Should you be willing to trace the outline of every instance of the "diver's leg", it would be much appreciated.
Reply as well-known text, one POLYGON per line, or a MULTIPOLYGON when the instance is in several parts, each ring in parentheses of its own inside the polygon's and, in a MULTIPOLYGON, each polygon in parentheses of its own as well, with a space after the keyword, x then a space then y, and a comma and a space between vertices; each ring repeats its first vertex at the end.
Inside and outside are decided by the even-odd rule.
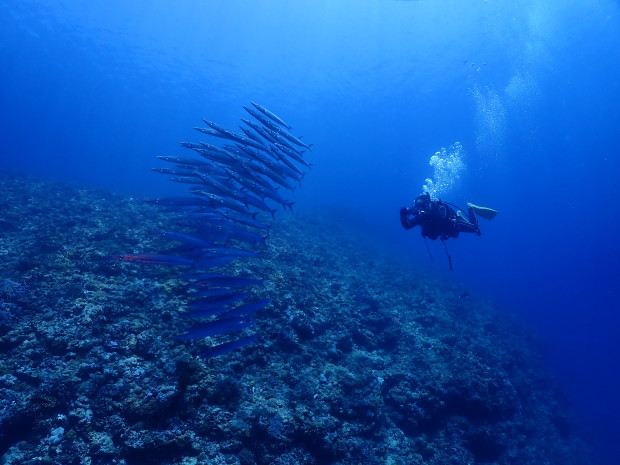
POLYGON ((478 227, 478 222, 476 217, 472 209, 470 207, 469 212, 469 220, 465 218, 465 216, 461 214, 458 217, 457 221, 455 225, 455 229, 459 232, 475 233, 479 235, 481 234, 478 227))
POLYGON ((478 226, 478 220, 472 207, 468 207, 469 220, 472 225, 473 225, 474 229, 472 232, 476 232, 477 235, 481 235, 481 233, 478 226))

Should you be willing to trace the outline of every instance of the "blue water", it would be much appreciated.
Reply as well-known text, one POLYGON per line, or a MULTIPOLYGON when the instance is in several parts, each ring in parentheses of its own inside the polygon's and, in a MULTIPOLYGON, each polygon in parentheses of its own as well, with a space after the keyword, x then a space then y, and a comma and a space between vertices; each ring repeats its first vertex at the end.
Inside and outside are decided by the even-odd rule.
POLYGON ((617 434, 620 429, 620 351, 617 295, 620 220, 616 211, 620 195, 616 177, 620 167, 620 5, 612 0, 526 0, 520 3, 504 0, 349 0, 181 1, 108 1, 104 2, 0 0, 0 168, 141 195, 162 196, 177 188, 149 168, 158 165, 155 155, 184 155, 178 141, 199 139, 192 129, 204 117, 234 129, 249 100, 259 102, 285 118, 316 147, 312 156, 314 166, 295 198, 298 209, 330 204, 350 207, 376 227, 370 232, 377 239, 486 295, 521 316, 547 340, 549 365, 608 465, 620 462, 617 434), (482 237, 464 236, 449 242, 455 270, 449 272, 441 244, 431 243, 432 262, 417 230, 403 231, 398 220, 398 208, 411 202, 434 172, 429 163, 432 154, 459 141, 465 169, 448 177, 454 184, 440 194, 444 200, 463 205, 468 201, 495 208, 501 213, 491 222, 481 221, 482 237))

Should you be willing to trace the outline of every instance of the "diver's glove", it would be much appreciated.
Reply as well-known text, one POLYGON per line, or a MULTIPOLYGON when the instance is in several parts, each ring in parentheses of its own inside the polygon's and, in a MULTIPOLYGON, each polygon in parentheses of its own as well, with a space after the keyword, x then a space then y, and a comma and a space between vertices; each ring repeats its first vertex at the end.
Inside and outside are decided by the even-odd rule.
POLYGON ((408 224, 407 218, 408 212, 408 208, 406 207, 401 207, 400 212, 400 219, 401 225, 405 228, 407 228, 408 227, 407 222, 408 224))
POLYGON ((400 212, 400 219, 402 226, 406 229, 410 229, 415 226, 416 226, 417 222, 416 223, 415 218, 409 219, 408 216, 416 214, 416 210, 410 207, 401 207, 400 212))

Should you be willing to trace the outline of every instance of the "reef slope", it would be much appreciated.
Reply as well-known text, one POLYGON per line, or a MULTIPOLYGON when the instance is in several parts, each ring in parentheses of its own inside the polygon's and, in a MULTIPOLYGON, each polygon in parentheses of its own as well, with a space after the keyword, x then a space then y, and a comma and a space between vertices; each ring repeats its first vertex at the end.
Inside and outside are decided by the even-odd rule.
POLYGON ((278 215, 260 260, 237 263, 227 271, 264 277, 265 285, 259 294, 272 297, 274 303, 256 316, 259 343, 208 361, 193 357, 191 344, 173 340, 189 323, 181 316, 188 292, 177 268, 120 264, 105 257, 122 251, 145 252, 168 246, 152 230, 166 228, 171 218, 139 199, 18 176, 0 175, 0 396, 0 463, 119 464, 479 464, 591 464, 568 408, 541 362, 540 343, 520 322, 494 305, 401 260, 354 232, 328 210, 278 215))

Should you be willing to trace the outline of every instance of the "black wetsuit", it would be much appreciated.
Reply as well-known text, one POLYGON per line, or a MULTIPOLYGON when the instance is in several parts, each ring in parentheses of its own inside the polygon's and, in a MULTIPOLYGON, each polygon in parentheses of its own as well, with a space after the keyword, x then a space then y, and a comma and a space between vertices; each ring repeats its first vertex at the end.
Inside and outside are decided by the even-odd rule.
POLYGON ((462 215, 458 215, 456 211, 447 204, 439 200, 429 200, 422 202, 416 200, 416 205, 409 207, 403 207, 400 211, 400 220, 404 228, 408 230, 418 225, 422 228, 422 236, 434 240, 439 237, 443 240, 451 237, 456 238, 462 232, 481 234, 478 225, 473 209, 469 207, 469 221, 462 215))

